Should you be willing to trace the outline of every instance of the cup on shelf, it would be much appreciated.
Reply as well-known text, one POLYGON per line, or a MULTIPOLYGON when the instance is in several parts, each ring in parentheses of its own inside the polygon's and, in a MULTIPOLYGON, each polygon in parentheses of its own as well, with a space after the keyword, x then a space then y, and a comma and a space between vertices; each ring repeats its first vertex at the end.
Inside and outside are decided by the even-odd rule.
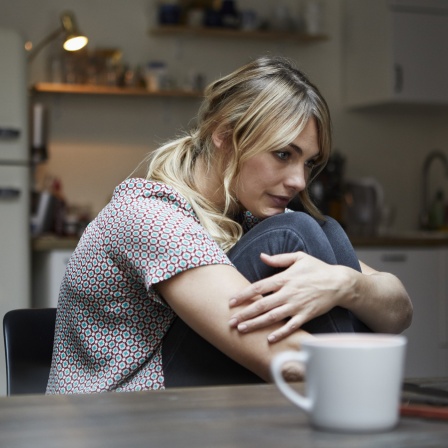
POLYGON ((255 30, 259 27, 259 23, 257 14, 255 10, 249 9, 245 9, 240 12, 240 28, 245 31, 251 31, 255 30))
POLYGON ((146 68, 145 75, 146 86, 147 90, 152 91, 158 91, 164 89, 165 87, 167 75, 166 70, 166 64, 162 61, 152 61, 148 63, 146 68))
POLYGON ((160 25, 175 25, 180 22, 181 10, 179 5, 175 3, 164 2, 159 5, 158 10, 158 21, 160 25))
POLYGON ((194 28, 198 28, 203 26, 204 22, 204 9, 196 8, 192 8, 194 9, 190 9, 187 13, 187 26, 194 28))

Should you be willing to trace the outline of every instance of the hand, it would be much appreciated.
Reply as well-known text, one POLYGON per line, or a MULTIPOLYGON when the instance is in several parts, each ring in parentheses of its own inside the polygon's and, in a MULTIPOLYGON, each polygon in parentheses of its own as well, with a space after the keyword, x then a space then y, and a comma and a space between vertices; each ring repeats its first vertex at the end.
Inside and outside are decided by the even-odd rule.
POLYGON ((316 317, 326 313, 334 307, 340 304, 349 293, 352 285, 349 274, 349 268, 327 264, 303 252, 298 252, 271 256, 261 253, 261 258, 264 263, 274 267, 287 268, 280 273, 254 283, 232 297, 229 303, 231 308, 249 302, 253 302, 231 317, 229 324, 242 332, 249 332, 289 318, 283 326, 268 336, 269 342, 277 342, 300 328, 303 324, 316 317), (261 295, 267 295, 257 299, 261 295))

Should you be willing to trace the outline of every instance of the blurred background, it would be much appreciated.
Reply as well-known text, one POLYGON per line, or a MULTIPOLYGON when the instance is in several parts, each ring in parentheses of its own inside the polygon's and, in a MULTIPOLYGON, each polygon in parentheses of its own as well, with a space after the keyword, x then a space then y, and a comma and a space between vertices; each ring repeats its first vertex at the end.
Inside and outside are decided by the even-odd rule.
MULTIPOLYGON (((0 249, 2 268, 0 275, 0 316, 13 307, 56 306, 60 282, 67 262, 83 229, 110 199, 114 187, 130 175, 145 175, 144 157, 166 140, 173 138, 194 123, 205 84, 262 55, 281 55, 290 58, 320 88, 331 109, 334 134, 333 154, 325 170, 312 185, 311 193, 320 208, 340 221, 349 234, 360 258, 377 269, 396 273, 408 288, 414 303, 414 324, 406 333, 409 339, 408 376, 448 375, 448 238, 447 225, 448 125, 448 0, 13 0, 0 0, 0 249), (67 52, 61 48, 65 40, 77 33, 86 36, 89 43, 77 52, 67 52)), ((4 370, 0 367, 0 395, 4 370)), ((0 364, 4 361, 0 343, 0 364)))
MULTIPOLYGON (((314 1, 298 0, 240 0, 232 2, 235 9, 246 18, 246 23, 228 21, 227 25, 246 28, 234 36, 164 33, 151 32, 159 25, 182 21, 193 27, 204 22, 204 10, 211 8, 219 9, 226 2, 126 0, 17 0, 13 2, 1 1, 0 25, 18 30, 25 40, 36 44, 59 25, 61 13, 68 10, 74 12, 79 27, 89 38, 87 48, 90 53, 109 54, 104 59, 110 70, 126 68, 144 77, 149 65, 159 62, 171 87, 198 87, 263 54, 284 55, 292 59, 319 87, 327 99, 332 112, 334 131, 334 147, 344 159, 344 177, 348 179, 374 177, 384 189, 384 205, 393 211, 393 230, 417 229, 422 197, 422 169, 425 157, 434 147, 447 151, 447 109, 438 103, 438 98, 417 98, 416 102, 393 97, 392 86, 385 86, 385 73, 394 71, 394 34, 388 2, 363 0, 347 4, 341 0, 314 1), (312 32, 326 37, 321 40, 302 40, 279 35, 277 31, 307 31, 307 25, 312 32), (370 93, 382 92, 359 102, 348 90, 366 90, 366 86, 373 86, 370 93), (245 37, 256 27, 273 32, 263 37, 245 37), (347 51, 355 52, 357 59, 347 63, 347 51), (180 7, 180 15, 168 13, 172 5, 180 7), (185 6, 194 11, 185 17, 185 6), (166 16, 160 13, 163 6, 168 7, 166 16), (357 65, 358 74, 353 75, 353 64, 357 65), (371 3, 383 4, 382 10, 371 3), (354 42, 365 48, 354 48, 354 42)), ((93 216, 105 205, 115 185, 131 173, 148 152, 189 125, 194 118, 201 98, 61 94, 53 93, 32 93, 32 101, 42 103, 48 111, 48 159, 38 169, 37 187, 41 188, 42 178, 57 177, 68 203, 88 208, 93 216)), ((107 80, 85 73, 77 79, 62 62, 60 39, 55 39, 35 57, 29 67, 29 86, 42 82, 60 82, 113 83, 113 75, 107 80)), ((441 188, 446 192, 446 182, 438 182, 444 174, 442 164, 435 163, 431 170, 430 194, 441 188)), ((436 89, 448 90, 446 76, 436 89)), ((438 42, 446 54, 446 39, 438 42)), ((426 67, 434 72, 441 68, 426 67)))

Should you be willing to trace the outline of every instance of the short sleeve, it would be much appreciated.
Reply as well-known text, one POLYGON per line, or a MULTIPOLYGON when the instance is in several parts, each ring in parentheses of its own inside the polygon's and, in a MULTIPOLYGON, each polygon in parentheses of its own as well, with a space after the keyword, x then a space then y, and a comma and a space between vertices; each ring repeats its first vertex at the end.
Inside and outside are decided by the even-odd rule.
POLYGON ((216 264, 232 265, 228 258, 219 246, 209 235, 201 225, 195 215, 174 195, 162 194, 158 196, 132 195, 124 196, 114 203, 110 210, 104 233, 106 243, 115 241, 116 248, 106 244, 116 263, 122 266, 123 271, 133 270, 132 274, 144 280, 146 288, 158 283, 186 270, 201 266, 216 264))

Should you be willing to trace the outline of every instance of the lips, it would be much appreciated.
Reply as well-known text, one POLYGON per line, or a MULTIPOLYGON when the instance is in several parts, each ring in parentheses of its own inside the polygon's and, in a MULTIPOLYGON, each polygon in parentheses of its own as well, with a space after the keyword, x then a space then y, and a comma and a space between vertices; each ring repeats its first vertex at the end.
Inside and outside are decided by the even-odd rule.
POLYGON ((286 208, 291 199, 290 197, 280 196, 273 195, 269 195, 274 204, 279 207, 286 208))

